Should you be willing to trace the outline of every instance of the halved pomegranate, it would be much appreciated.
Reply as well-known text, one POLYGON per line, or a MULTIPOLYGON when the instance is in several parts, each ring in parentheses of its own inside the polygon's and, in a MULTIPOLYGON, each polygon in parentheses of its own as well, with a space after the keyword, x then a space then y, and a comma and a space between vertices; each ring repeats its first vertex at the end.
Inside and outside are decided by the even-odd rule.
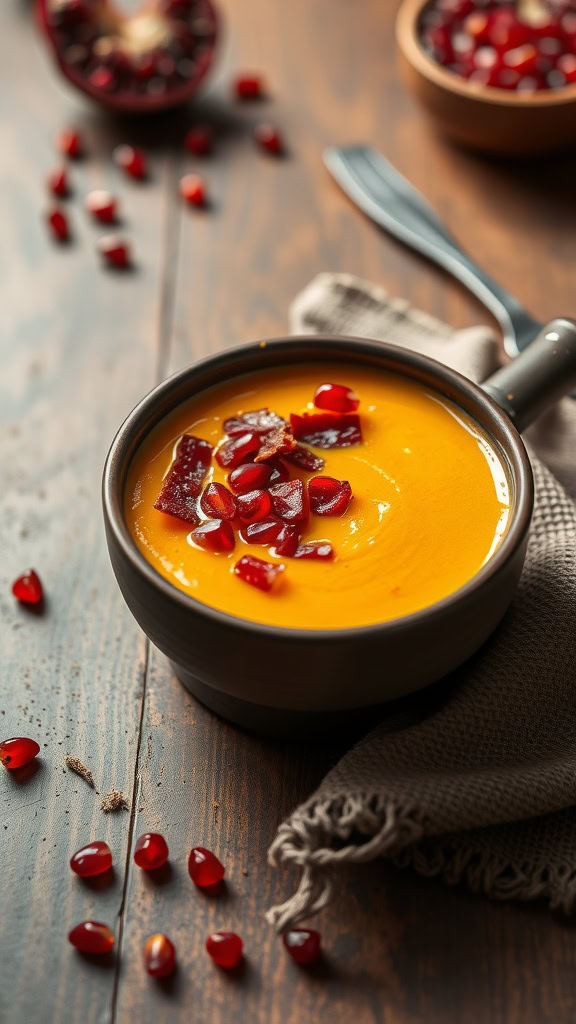
POLYGON ((189 98, 197 89, 213 61, 218 31, 217 15, 211 0, 149 0, 134 14, 125 13, 113 0, 37 0, 40 24, 54 51, 56 60, 64 76, 74 85, 93 99, 117 111, 126 112, 151 112, 175 107, 189 98))

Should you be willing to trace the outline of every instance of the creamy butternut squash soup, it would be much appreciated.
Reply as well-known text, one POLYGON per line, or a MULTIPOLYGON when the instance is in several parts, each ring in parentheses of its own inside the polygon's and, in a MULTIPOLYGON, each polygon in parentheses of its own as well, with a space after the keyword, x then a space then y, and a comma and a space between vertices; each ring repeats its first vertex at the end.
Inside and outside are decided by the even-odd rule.
POLYGON ((374 624, 416 612, 450 595, 473 577, 497 549, 507 529, 510 511, 510 483, 502 457, 476 423, 436 392, 396 374, 350 364, 322 363, 278 368, 241 376, 205 391, 176 408, 145 439, 132 461, 125 493, 125 516, 135 544, 154 568, 177 588, 215 609, 257 622, 306 629, 336 629, 374 624), (341 384, 340 390, 321 389, 313 402, 320 384, 341 384))

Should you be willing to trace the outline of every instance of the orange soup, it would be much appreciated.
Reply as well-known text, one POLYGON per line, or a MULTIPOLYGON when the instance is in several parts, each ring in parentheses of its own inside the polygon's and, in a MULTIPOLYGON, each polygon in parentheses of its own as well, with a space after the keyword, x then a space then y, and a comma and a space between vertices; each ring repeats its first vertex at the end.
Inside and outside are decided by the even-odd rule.
MULTIPOLYGON (((211 607, 257 622, 304 629, 335 629, 370 625, 413 613, 446 597, 470 580, 494 553, 507 529, 511 488, 502 459, 478 425, 438 393, 395 374, 349 364, 310 364, 255 372, 208 389, 175 409, 145 439, 135 456, 129 472, 125 496, 125 516, 135 543, 149 563, 176 587, 211 607), (181 437, 188 433, 218 446, 224 443, 223 421, 265 406, 289 420, 291 413, 316 412, 311 400, 318 386, 326 381, 345 384, 358 394, 363 443, 329 450, 310 449, 326 461, 321 474, 308 473, 292 465, 289 476, 307 482, 313 475, 326 475, 350 483, 353 498, 342 516, 309 515, 301 540, 331 543, 335 555, 331 561, 276 557, 273 547, 243 542, 235 526, 235 550, 216 554, 194 544, 191 524, 154 508, 181 437), (246 553, 286 567, 270 592, 264 592, 240 579, 233 568, 246 553)), ((202 486, 212 481, 227 484, 229 473, 213 459, 202 486)))

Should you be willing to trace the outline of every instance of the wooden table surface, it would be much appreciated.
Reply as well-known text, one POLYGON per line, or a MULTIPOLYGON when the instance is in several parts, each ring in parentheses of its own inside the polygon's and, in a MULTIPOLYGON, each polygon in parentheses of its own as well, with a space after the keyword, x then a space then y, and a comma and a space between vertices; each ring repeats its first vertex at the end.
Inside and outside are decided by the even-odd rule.
POLYGON ((465 155, 436 137, 396 80, 392 27, 396 4, 388 0, 225 1, 226 41, 220 69, 197 110, 218 132, 217 152, 203 167, 214 203, 207 213, 190 212, 178 201, 176 183, 187 163, 179 144, 190 113, 150 124, 116 121, 93 109, 59 83, 34 30, 27 0, 5 0, 0 6, 1 65, 4 73, 0 405, 0 734, 35 736, 42 747, 37 771, 26 780, 1 776, 0 1019, 25 1024, 153 1024, 309 1024, 330 1020, 331 1024, 571 1024, 576 1018, 574 931, 540 908, 498 905, 380 863, 342 874, 334 904, 319 918, 328 957, 321 968, 305 973, 290 962, 263 919, 265 908, 289 894, 295 878, 266 866, 266 850, 282 816, 308 795, 340 752, 333 742, 310 749, 253 738, 216 719, 184 691, 139 631, 120 598, 105 551, 98 490, 105 452, 119 423, 140 397, 167 374, 201 356, 243 341, 286 332, 289 300, 320 270, 357 272, 458 326, 481 321, 484 313, 459 288, 378 233, 348 204, 324 171, 319 154, 326 143, 370 139, 422 190, 479 260, 542 319, 574 309, 575 163, 568 158, 516 165, 465 155), (74 244, 58 250, 43 229, 44 175, 58 160, 53 147, 58 130, 76 123, 87 137, 87 158, 72 168, 74 244), (125 228, 137 255, 133 274, 102 271, 93 248, 98 232, 82 213, 80 199, 90 188, 108 186, 122 195, 125 228), (226 862, 229 884, 223 897, 211 900, 194 889, 185 870, 186 851, 198 843, 216 850, 226 862), (89 917, 112 924, 118 952, 107 965, 79 957, 65 940, 70 926, 89 917), (115 856, 114 878, 105 888, 83 883, 69 872, 68 857, 91 838, 107 839, 115 856), (245 970, 233 978, 213 968, 203 951, 204 936, 213 926, 239 930, 248 951, 245 970), (145 936, 160 929, 173 936, 181 967, 171 984, 155 985, 143 973, 140 951, 145 936), (132 867, 134 837, 155 828, 165 833, 171 850, 171 871, 158 883, 132 867), (272 98, 265 106, 239 108, 227 96, 231 70, 254 67, 266 72, 272 98), (104 816, 95 794, 63 765, 67 752, 89 763, 103 792, 117 787, 128 795, 133 812, 104 816), (151 153, 152 179, 143 186, 120 178, 109 157, 117 141, 136 141, 151 153), (30 563, 45 580, 48 597, 43 615, 29 614, 12 600, 9 583, 30 563), (278 122, 290 143, 290 158, 278 162, 255 153, 249 126, 266 113, 278 122))

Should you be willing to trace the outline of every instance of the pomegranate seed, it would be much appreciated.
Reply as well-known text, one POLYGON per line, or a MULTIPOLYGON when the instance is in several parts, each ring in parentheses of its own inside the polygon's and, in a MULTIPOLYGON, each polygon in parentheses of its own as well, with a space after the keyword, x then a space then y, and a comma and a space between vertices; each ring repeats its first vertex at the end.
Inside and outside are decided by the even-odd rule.
POLYGON ((294 961, 301 965, 308 965, 313 963, 318 959, 320 952, 321 938, 320 933, 314 930, 303 929, 287 931, 283 936, 283 942, 286 949, 294 961))
POLYGON ((238 416, 232 417, 224 421, 223 427, 226 434, 230 436, 236 436, 244 433, 248 431, 256 433, 266 434, 273 430, 287 425, 287 421, 282 417, 266 408, 247 412, 238 416))
POLYGON ((294 480, 273 485, 269 491, 272 501, 273 510, 277 516, 287 522, 293 523, 307 519, 309 514, 309 505, 308 492, 302 480, 294 480))
POLYGON ((530 44, 526 44, 504 52, 502 60, 504 65, 516 71, 521 75, 526 74, 530 74, 535 68, 538 57, 538 52, 534 46, 530 44))
POLYGON ((576 82, 576 55, 566 53, 559 58, 557 64, 558 69, 563 73, 567 82, 572 83, 576 82))
POLYGON ((12 770, 20 768, 30 763, 38 754, 40 750, 39 744, 30 738, 22 737, 16 737, 0 742, 0 760, 6 769, 12 770))
POLYGON ((489 34, 489 41, 496 49, 505 50, 524 44, 529 36, 527 26, 519 20, 514 10, 507 8, 501 8, 492 13, 489 34))
POLYGON ((111 951, 114 945, 114 935, 108 926, 100 922, 92 921, 84 921, 73 928, 68 935, 69 942, 82 953, 94 955, 107 953, 111 951))
POLYGON ((236 515, 236 502, 234 497, 226 487, 220 483, 212 482, 205 489, 200 500, 200 506, 203 512, 211 518, 217 518, 227 520, 233 520, 236 515))
POLYGON ((130 176, 137 179, 142 179, 147 175, 146 159, 144 155, 141 151, 130 145, 124 145, 116 146, 113 153, 115 162, 130 176))
POLYGON ((139 837, 135 845, 134 854, 134 861, 142 870, 153 870, 159 868, 167 861, 169 853, 168 847, 164 838, 161 834, 148 832, 139 837))
POLYGON ((58 149, 63 153, 74 159, 78 157, 83 152, 83 147, 80 134, 74 130, 64 130, 59 135, 57 143, 58 149))
POLYGON ((463 23, 462 30, 477 43, 487 42, 489 37, 489 30, 491 22, 489 15, 480 11, 475 11, 467 16, 463 23))
POLYGON ((241 74, 234 78, 233 89, 237 97, 244 100, 249 99, 261 99, 264 93, 264 90, 262 78, 257 74, 241 74))
POLYGON ((174 972, 176 961, 175 949, 169 938, 160 932, 152 935, 146 940, 143 950, 144 965, 147 972, 150 976, 161 978, 166 977, 174 972))
POLYGON ((130 250, 127 242, 120 235, 108 235, 102 237, 97 244, 98 250, 109 265, 117 269, 124 269, 128 267, 130 263, 130 250))
POLYGON ((297 547, 293 557, 296 559, 329 561, 334 559, 334 549, 330 543, 323 541, 317 542, 311 541, 297 547))
POLYGON ((327 383, 319 386, 316 391, 314 397, 314 405, 319 408, 341 413, 354 412, 358 409, 359 403, 359 399, 353 390, 345 386, 336 384, 327 383))
POLYGON ((272 500, 269 492, 261 489, 257 489, 238 496, 236 500, 238 516, 243 523, 248 524, 258 522, 269 516, 272 508, 272 500))
POLYGON ((165 479, 159 496, 154 504, 154 509, 174 516, 197 525, 199 520, 196 501, 201 492, 203 481, 211 462, 213 448, 206 440, 185 433, 178 443, 173 463, 165 479))
POLYGON ((188 151, 197 156, 203 156, 208 154, 212 151, 213 145, 213 135, 211 129, 207 126, 203 125, 199 125, 189 130, 184 141, 184 146, 188 151))
POLYGON ((216 460, 222 468, 234 468, 244 462, 246 458, 255 453, 260 446, 261 439, 258 433, 250 431, 226 441, 217 451, 215 456, 216 460))
POLYGON ((66 168, 60 168, 51 172, 48 177, 48 186, 50 191, 55 195, 61 197, 67 196, 69 191, 68 184, 67 173, 66 168))
POLYGON ((188 862, 188 869, 191 879, 198 887, 203 888, 211 887, 219 883, 223 878, 225 874, 225 868, 215 855, 210 851, 205 848, 198 847, 192 849, 189 855, 188 862))
POLYGON ((291 463, 309 472, 318 472, 324 469, 326 461, 301 445, 297 445, 294 449, 289 452, 284 454, 284 458, 291 463))
POLYGON ((284 525, 278 520, 267 519, 262 521, 249 524, 245 529, 241 531, 241 536, 245 543, 264 544, 269 544, 275 541, 284 525))
POLYGON ((345 514, 352 497, 351 487, 348 481, 341 481, 327 476, 322 477, 314 477, 309 481, 308 486, 311 508, 314 513, 321 516, 340 516, 345 514))
POLYGON ((203 180, 199 176, 192 174, 186 174, 181 179, 179 185, 180 194, 185 201, 194 206, 200 207, 205 205, 205 188, 203 180))
POLYGON ((70 866, 75 873, 82 877, 90 877, 101 874, 109 869, 112 865, 112 854, 106 842, 100 841, 94 841, 76 852, 70 860, 70 866))
POLYGON ((116 200, 112 194, 105 190, 94 190, 87 195, 85 201, 85 207, 88 212, 98 220, 104 223, 110 223, 114 222, 116 218, 117 204, 116 200))
POLYGON ((285 571, 285 566, 282 564, 273 564, 265 561, 252 555, 245 555, 234 565, 234 571, 237 576, 245 582, 261 590, 268 592, 274 586, 279 575, 285 571))
POLYGON ((66 215, 60 210, 56 208, 49 211, 47 217, 48 223, 54 236, 58 241, 63 242, 67 241, 69 238, 69 229, 66 215))
POLYGON ((280 557, 293 557, 297 550, 300 542, 301 534, 298 526, 289 524, 284 524, 276 539, 274 550, 275 554, 280 557))
POLYGON ((260 489, 265 487, 271 480, 273 470, 269 464, 249 463, 245 463, 236 467, 229 475, 228 480, 233 491, 237 494, 244 494, 255 489, 260 489))
POLYGON ((89 79, 90 84, 95 88, 102 91, 108 91, 114 88, 117 80, 114 71, 110 68, 102 66, 97 68, 90 74, 89 79))
POLYGON ((240 961, 242 957, 243 945, 242 939, 235 933, 231 932, 216 932, 209 935, 206 941, 206 949, 212 960, 219 966, 223 968, 234 968, 240 961))
POLYGON ((262 149, 273 155, 281 155, 284 151, 284 145, 281 137, 277 129, 269 123, 262 123, 257 125, 254 132, 255 140, 262 149))
POLYGON ((230 522, 220 519, 212 519, 200 525, 191 531, 190 538, 199 546, 207 550, 219 553, 227 553, 233 550, 235 546, 235 536, 230 522))
POLYGON ((21 603, 28 604, 39 604, 43 598, 43 587, 41 581, 36 572, 32 569, 27 569, 21 576, 16 579, 12 585, 12 593, 21 603))
POLYGON ((294 435, 298 439, 318 448, 327 449, 353 446, 362 443, 362 434, 359 416, 354 413, 346 414, 326 411, 321 413, 312 414, 306 413, 302 416, 291 414, 291 423, 294 435))
MULTIPOLYGON (((272 475, 269 482, 272 485, 283 483, 290 480, 290 473, 287 466, 278 458, 273 458, 268 460, 266 464, 272 471, 272 475)), ((296 454, 297 449, 294 449, 294 452, 290 453, 292 456, 296 454)))

